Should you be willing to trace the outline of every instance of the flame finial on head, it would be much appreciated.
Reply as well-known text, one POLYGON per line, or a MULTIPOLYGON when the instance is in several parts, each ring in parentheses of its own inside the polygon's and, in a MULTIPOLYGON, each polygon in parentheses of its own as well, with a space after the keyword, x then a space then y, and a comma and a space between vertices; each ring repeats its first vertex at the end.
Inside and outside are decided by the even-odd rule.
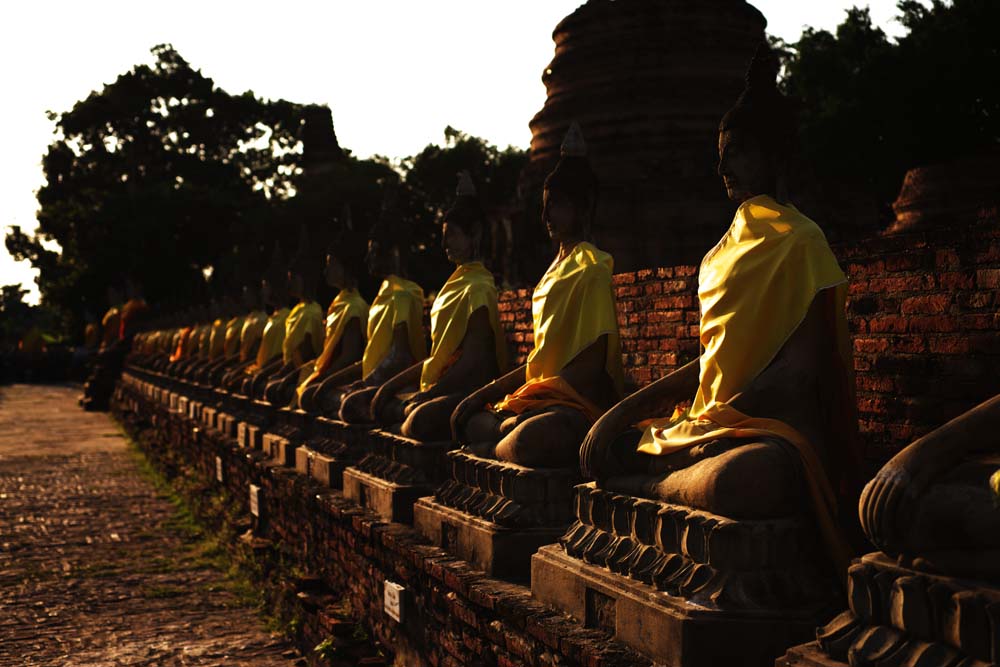
POLYGON ((583 135, 582 129, 579 123, 574 120, 570 125, 565 136, 560 149, 560 155, 563 157, 582 157, 587 155, 587 147, 583 135))

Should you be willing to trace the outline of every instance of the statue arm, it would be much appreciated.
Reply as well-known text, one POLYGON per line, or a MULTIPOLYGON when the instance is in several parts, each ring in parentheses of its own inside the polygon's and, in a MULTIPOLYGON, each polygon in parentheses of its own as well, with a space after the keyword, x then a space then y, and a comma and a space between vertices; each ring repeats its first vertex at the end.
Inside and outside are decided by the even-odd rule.
POLYGON ((317 393, 323 393, 351 383, 361 379, 362 373, 362 362, 358 361, 336 372, 331 374, 324 379, 317 390, 317 393))
POLYGON ((974 451, 1000 451, 1000 441, 995 436, 1000 427, 1000 394, 979 405, 912 443, 887 462, 864 488, 859 505, 859 519, 868 538, 881 549, 891 551, 901 547, 916 499, 935 477, 955 465, 974 451))
POLYGON ((489 310, 485 307, 480 307, 470 317, 465 335, 460 345, 457 359, 441 376, 435 384, 426 391, 420 393, 414 400, 424 401, 440 396, 458 393, 466 393, 483 385, 495 377, 498 371, 496 359, 494 335, 489 319, 489 310))
POLYGON ((419 382, 422 369, 422 362, 418 362, 391 378, 381 385, 372 400, 371 407, 372 416, 377 416, 381 414, 385 406, 385 404, 406 388, 414 386, 419 382))
POLYGON ((457 406, 451 417, 451 422, 453 437, 458 441, 458 435, 464 428, 465 424, 472 415, 483 410, 487 404, 497 403, 506 396, 514 392, 526 382, 526 365, 522 365, 473 392, 457 406))
POLYGON ((616 473, 608 456, 611 443, 621 433, 634 424, 645 419, 670 416, 677 403, 692 398, 698 388, 700 361, 695 359, 679 369, 639 390, 621 401, 605 413, 593 426, 584 441, 580 451, 581 470, 584 476, 590 478, 606 478, 616 473))
POLYGON ((401 323, 394 326, 391 346, 387 355, 382 361, 364 380, 368 386, 378 386, 416 362, 410 349, 408 323, 401 323))

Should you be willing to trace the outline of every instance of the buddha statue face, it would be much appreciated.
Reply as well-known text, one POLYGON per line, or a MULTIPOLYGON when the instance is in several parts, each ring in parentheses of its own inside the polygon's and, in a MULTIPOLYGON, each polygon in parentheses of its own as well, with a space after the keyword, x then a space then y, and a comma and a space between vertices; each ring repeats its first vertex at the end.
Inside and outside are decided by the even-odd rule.
POLYGON ((763 194, 775 195, 776 172, 773 158, 756 136, 749 132, 737 129, 729 129, 719 132, 719 160, 717 171, 724 181, 728 196, 733 202, 741 203, 755 196, 763 194))
POLYGON ((335 288, 344 288, 346 281, 346 270, 344 266, 333 253, 328 253, 326 257, 324 268, 324 279, 328 286, 335 288))
POLYGON ((457 224, 445 222, 442 229, 442 246, 449 261, 457 265, 470 261, 476 257, 479 240, 457 224))
POLYGON ((372 238, 369 242, 365 262, 371 275, 380 278, 399 272, 400 260, 399 248, 395 244, 391 244, 372 238))
POLYGON ((579 236, 581 230, 580 217, 578 208, 568 196, 557 190, 546 188, 543 192, 543 208, 542 217, 550 238, 557 243, 566 240, 579 236))

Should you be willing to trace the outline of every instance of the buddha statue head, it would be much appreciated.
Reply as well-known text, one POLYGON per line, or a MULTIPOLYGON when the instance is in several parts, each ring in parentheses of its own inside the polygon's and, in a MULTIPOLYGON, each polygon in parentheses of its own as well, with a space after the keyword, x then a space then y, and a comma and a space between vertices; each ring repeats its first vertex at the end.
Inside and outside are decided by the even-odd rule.
POLYGON ((486 216, 480 202, 476 188, 469 171, 461 171, 458 176, 458 183, 455 202, 444 214, 442 229, 442 246, 449 261, 457 265, 482 259, 483 230, 486 224, 486 216))
POLYGON ((577 240, 588 237, 595 211, 598 191, 598 181, 587 156, 587 149, 580 126, 575 120, 570 126, 561 148, 560 160, 544 182, 542 217, 551 239, 557 243, 572 239, 577 240))
POLYGON ((719 127, 719 161, 717 170, 724 182, 729 197, 733 202, 741 203, 757 195, 768 194, 780 200, 787 199, 784 192, 787 167, 794 144, 796 123, 791 106, 777 88, 778 58, 766 42, 762 42, 753 56, 746 75, 746 86, 733 108, 724 115, 719 127))
POLYGON ((261 299, 265 306, 271 309, 277 309, 285 305, 289 299, 287 285, 287 267, 280 244, 275 244, 272 253, 270 263, 261 281, 261 299))
POLYGON ((405 236, 402 226, 401 216, 396 206, 398 183, 394 181, 384 183, 382 208, 378 221, 370 229, 365 263, 370 275, 380 279, 392 275, 402 275, 405 271, 405 255, 406 245, 402 240, 405 236))
POLYGON ((365 270, 363 256, 361 251, 362 243, 354 227, 350 205, 345 204, 340 216, 335 221, 337 231, 327 249, 323 273, 324 280, 328 286, 337 289, 348 289, 356 287, 365 270))
POLYGON ((291 297, 304 301, 314 300, 319 280, 319 272, 318 263, 310 249, 308 229, 304 224, 300 229, 299 244, 298 249, 288 269, 288 289, 291 297))

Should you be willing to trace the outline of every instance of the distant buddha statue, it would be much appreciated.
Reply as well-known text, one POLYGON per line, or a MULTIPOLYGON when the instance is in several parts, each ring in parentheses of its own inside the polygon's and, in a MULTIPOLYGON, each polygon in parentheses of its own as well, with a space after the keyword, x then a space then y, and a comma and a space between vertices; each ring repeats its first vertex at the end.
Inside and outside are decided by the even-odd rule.
POLYGON ((288 272, 289 294, 298 301, 289 313, 285 323, 285 333, 282 345, 282 365, 273 373, 264 389, 263 398, 276 407, 288 407, 295 389, 311 370, 312 363, 322 350, 324 334, 324 312, 315 299, 319 278, 318 263, 309 249, 305 228, 303 226, 298 252, 288 272))
POLYGON ((909 445, 890 460, 864 488, 859 506, 860 522, 867 536, 879 549, 916 569, 1000 583, 1000 438, 1000 396, 995 396, 909 445))
POLYGON ((263 392, 269 379, 283 364, 283 345, 286 328, 286 322, 291 310, 288 289, 288 272, 280 246, 275 245, 269 266, 261 282, 261 300, 270 314, 262 332, 256 356, 253 362, 244 369, 245 376, 239 393, 252 398, 259 398, 263 392))
POLYGON ((380 288, 369 309, 366 337, 367 341, 361 361, 327 377, 315 391, 314 406, 320 414, 354 423, 371 422, 371 401, 381 385, 426 356, 426 346, 422 324, 424 295, 420 286, 405 278, 406 269, 404 236, 393 206, 391 188, 387 192, 380 220, 370 232, 366 262, 370 275, 384 278, 380 288))
POLYGON ((859 469, 850 341, 845 317, 846 279, 818 226, 789 203, 783 189, 784 171, 795 133, 792 115, 775 85, 777 64, 768 47, 760 46, 747 73, 747 88, 719 125, 719 171, 731 200, 739 204, 731 227, 700 264, 699 281, 701 357, 645 387, 613 407, 592 427, 581 449, 581 468, 603 489, 704 510, 735 519, 786 517, 796 513, 808 499, 834 563, 845 570, 852 552, 844 533, 856 488, 851 475, 859 469))
POLYGON ((345 208, 340 220, 341 232, 327 251, 324 277, 328 286, 339 290, 327 309, 323 350, 313 363, 309 373, 297 386, 293 402, 306 411, 315 411, 315 395, 325 379, 343 370, 360 363, 365 349, 365 333, 368 317, 369 305, 358 292, 358 279, 364 270, 362 252, 354 231, 349 208, 345 208))
POLYGON ((401 434, 420 440, 447 440, 451 438, 450 417, 455 408, 469 393, 495 378, 506 369, 506 346, 498 315, 496 288, 493 275, 482 263, 482 236, 487 222, 469 172, 461 172, 455 205, 445 213, 442 231, 442 244, 448 259, 457 267, 439 291, 431 309, 431 352, 427 359, 417 363, 380 386, 370 408, 374 419, 384 425, 401 424, 401 434))
POLYGON ((474 454, 531 467, 567 467, 577 462, 580 443, 595 420, 622 395, 623 375, 619 335, 612 283, 613 262, 611 256, 585 240, 594 212, 598 185, 586 155, 586 149, 579 126, 574 122, 563 144, 561 160, 546 180, 543 195, 543 218, 550 237, 558 246, 558 253, 532 294, 534 347, 525 364, 471 394, 458 405, 451 418, 455 438, 474 454))

